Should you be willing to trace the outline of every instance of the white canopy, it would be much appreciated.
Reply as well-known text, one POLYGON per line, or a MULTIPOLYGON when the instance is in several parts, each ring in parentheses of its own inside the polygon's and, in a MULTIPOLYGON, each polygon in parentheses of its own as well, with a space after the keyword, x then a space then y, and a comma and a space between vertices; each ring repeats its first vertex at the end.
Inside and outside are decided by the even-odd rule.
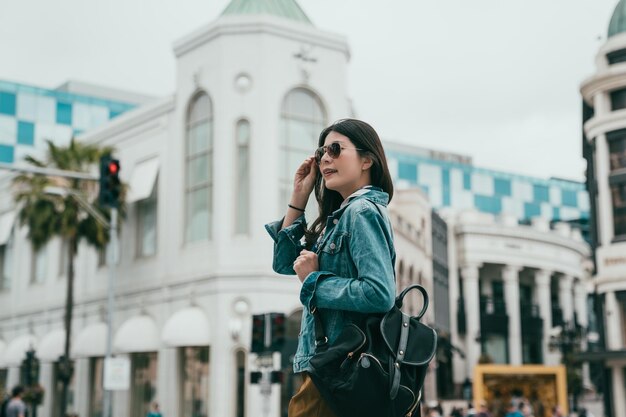
POLYGON ((40 360, 44 362, 56 362, 64 352, 65 342, 65 330, 61 329, 55 329, 42 338, 37 351, 37 355, 40 360))
POLYGON ((198 307, 191 307, 176 312, 166 323, 163 330, 162 337, 163 342, 168 346, 172 347, 193 346, 206 346, 210 344, 210 327, 208 318, 205 312, 198 307))
POLYGON ((10 237, 13 226, 15 221, 16 214, 14 211, 11 211, 0 214, 0 245, 5 245, 8 241, 10 237))
POLYGON ((120 353, 147 352, 157 351, 160 347, 159 332, 153 319, 146 315, 131 317, 123 323, 115 334, 113 345, 115 350, 120 353))
POLYGON ((107 327, 105 323, 100 322, 91 324, 84 328, 78 335, 72 351, 72 356, 77 358, 96 357, 106 356, 107 327))
POLYGON ((30 334, 19 336, 9 343, 3 355, 2 363, 7 366, 19 366, 26 356, 26 352, 31 348, 36 348, 36 338, 30 334))
POLYGON ((157 157, 136 164, 131 176, 129 184, 129 191, 126 200, 127 203, 132 203, 146 199, 152 194, 159 168, 159 160, 157 157))

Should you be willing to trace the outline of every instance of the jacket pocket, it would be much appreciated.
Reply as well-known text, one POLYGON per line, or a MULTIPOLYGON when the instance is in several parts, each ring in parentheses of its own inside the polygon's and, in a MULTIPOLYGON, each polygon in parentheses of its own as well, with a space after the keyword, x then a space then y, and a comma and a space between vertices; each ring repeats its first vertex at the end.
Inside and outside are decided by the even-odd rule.
POLYGON ((325 253, 333 255, 337 254, 341 252, 342 248, 345 244, 347 237, 346 233, 340 233, 342 234, 337 234, 329 237, 328 239, 324 244, 321 250, 325 253))

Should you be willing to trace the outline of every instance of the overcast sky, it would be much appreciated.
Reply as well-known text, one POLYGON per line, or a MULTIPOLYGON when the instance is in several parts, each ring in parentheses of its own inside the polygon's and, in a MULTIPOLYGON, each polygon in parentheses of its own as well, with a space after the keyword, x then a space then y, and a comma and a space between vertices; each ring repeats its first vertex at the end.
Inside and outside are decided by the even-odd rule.
MULTIPOLYGON (((617 0, 298 0, 317 28, 347 35, 351 50, 348 91, 359 117, 373 124, 384 139, 470 155, 477 166, 543 177, 558 177, 582 180, 585 164, 581 154, 581 112, 580 83, 593 73, 596 51, 606 40, 607 27, 617 0)), ((167 95, 175 91, 175 66, 172 42, 217 18, 230 0, 33 0, 7 1, 0 2, 0 79, 52 88, 71 78, 152 95, 167 95)))

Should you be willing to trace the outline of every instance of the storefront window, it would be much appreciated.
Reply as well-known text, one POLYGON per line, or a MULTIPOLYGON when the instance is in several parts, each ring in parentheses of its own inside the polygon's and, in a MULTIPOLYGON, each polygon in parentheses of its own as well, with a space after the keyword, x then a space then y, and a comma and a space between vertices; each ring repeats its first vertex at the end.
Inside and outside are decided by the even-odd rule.
POLYGON ((8 374, 7 369, 0 369, 0 398, 3 399, 9 394, 8 391, 8 387, 6 386, 7 374, 8 374))
POLYGON ((179 354, 181 390, 181 411, 180 416, 191 417, 204 417, 208 416, 209 376, 209 347, 185 347, 180 349, 179 354))
POLYGON ((300 310, 293 313, 287 318, 286 325, 286 334, 285 343, 281 352, 281 371, 283 372, 284 382, 281 386, 281 408, 280 417, 288 417, 288 407, 290 399, 298 392, 303 381, 301 375, 293 373, 293 359, 296 351, 298 340, 298 335, 300 330, 302 317, 302 311, 300 310))
POLYGON ((103 398, 104 394, 103 385, 103 374, 104 358, 100 357, 95 358, 90 358, 90 384, 89 407, 89 417, 102 417, 103 413, 103 398))
POLYGON ((153 401, 158 401, 157 396, 157 352, 147 352, 145 353, 135 353, 131 354, 131 410, 130 417, 142 417, 146 416, 153 401))
POLYGON ((613 202, 613 212, 614 230, 614 234, 616 237, 621 236, 626 236, 626 182, 611 185, 612 198, 613 202))
POLYGON ((236 417, 245 417, 245 410, 246 406, 245 402, 246 378, 246 354, 244 350, 240 350, 236 352, 236 379, 237 383, 236 390, 236 417))

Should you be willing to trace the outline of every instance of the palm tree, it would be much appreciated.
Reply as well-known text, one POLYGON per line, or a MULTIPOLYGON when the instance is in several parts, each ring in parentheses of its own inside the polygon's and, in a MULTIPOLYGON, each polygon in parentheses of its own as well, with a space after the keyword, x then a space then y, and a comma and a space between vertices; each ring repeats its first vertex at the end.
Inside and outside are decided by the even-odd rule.
MULTIPOLYGON (((59 378, 62 383, 62 397, 60 403, 60 416, 66 416, 68 386, 73 372, 70 357, 71 326, 73 306, 74 260, 81 239, 100 251, 105 247, 109 238, 108 230, 91 214, 82 208, 75 197, 77 193, 108 218, 109 212, 97 204, 97 182, 92 180, 54 177, 37 174, 21 174, 14 177, 15 194, 14 198, 19 208, 19 220, 21 225, 28 227, 28 237, 35 253, 55 237, 60 237, 67 246, 67 280, 64 323, 65 331, 64 355, 59 360, 59 378), (61 195, 49 193, 50 187, 62 187, 72 191, 61 195)), ((47 141, 47 153, 45 161, 30 156, 25 158, 28 163, 37 167, 79 172, 88 172, 98 163, 101 156, 112 152, 112 148, 100 148, 94 145, 84 144, 72 139, 68 147, 58 147, 51 141, 47 141)))

